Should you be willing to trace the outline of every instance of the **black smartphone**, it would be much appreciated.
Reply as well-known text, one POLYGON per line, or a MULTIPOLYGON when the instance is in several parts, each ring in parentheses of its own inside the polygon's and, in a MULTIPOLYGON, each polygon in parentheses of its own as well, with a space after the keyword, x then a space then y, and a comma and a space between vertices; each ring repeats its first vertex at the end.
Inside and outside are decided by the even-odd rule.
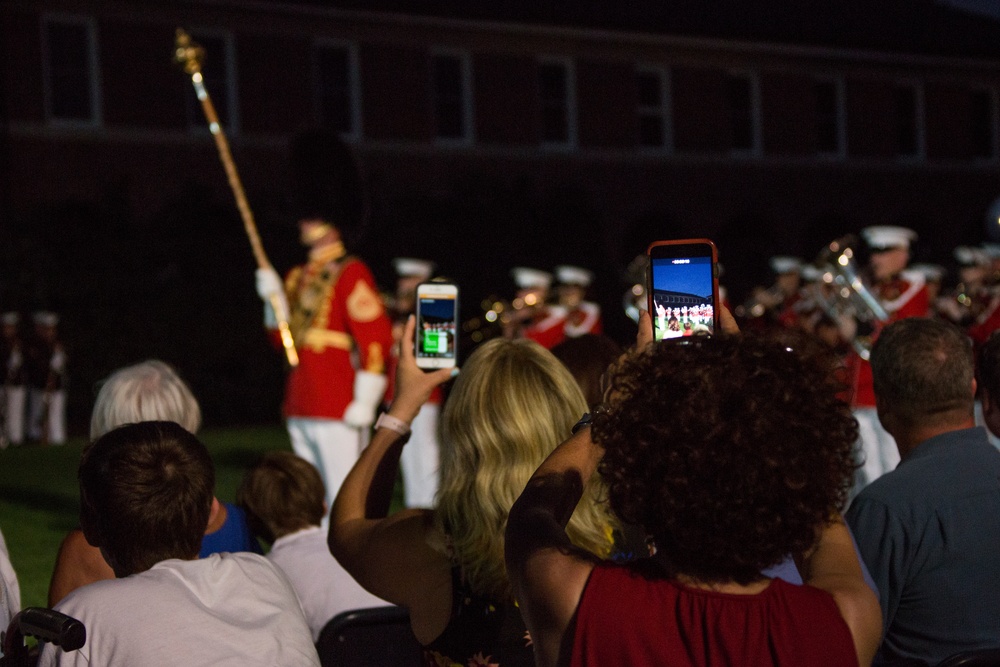
POLYGON ((419 284, 416 290, 416 314, 415 353, 417 366, 424 369, 434 369, 455 367, 457 359, 458 296, 458 285, 439 281, 419 284))
POLYGON ((648 309, 653 321, 654 340, 681 339, 688 336, 703 334, 713 335, 718 328, 719 318, 718 260, 716 246, 709 239, 684 239, 652 242, 647 251, 649 259, 647 282, 648 309))

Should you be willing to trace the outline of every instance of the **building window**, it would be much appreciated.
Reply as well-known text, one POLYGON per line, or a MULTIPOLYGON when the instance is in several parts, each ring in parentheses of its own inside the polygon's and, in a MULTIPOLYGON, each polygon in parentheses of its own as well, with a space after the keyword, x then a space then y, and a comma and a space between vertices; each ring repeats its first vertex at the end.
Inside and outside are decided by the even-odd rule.
POLYGON ((314 46, 315 68, 315 90, 317 109, 320 125, 348 137, 360 137, 360 103, 357 48, 354 44, 338 43, 321 43, 314 46))
POLYGON ((991 160, 997 156, 997 125, 998 121, 997 108, 997 99, 994 90, 972 90, 971 97, 971 114, 970 123, 973 157, 991 160))
POLYGON ((640 146, 650 148, 669 148, 671 143, 671 132, 669 114, 669 78, 667 72, 661 68, 643 67, 636 70, 638 129, 638 142, 640 146))
POLYGON ((549 60, 539 63, 538 69, 541 115, 541 134, 543 144, 551 146, 575 146, 577 138, 576 134, 575 79, 571 61, 565 60, 549 60))
POLYGON ((844 155, 846 150, 845 133, 846 122, 844 117, 843 88, 842 82, 838 80, 815 80, 813 86, 815 112, 816 152, 825 155, 844 155))
POLYGON ((469 54, 438 53, 432 56, 432 90, 435 130, 437 139, 448 141, 470 142, 473 136, 472 71, 469 54))
MULTIPOLYGON (((230 134, 238 134, 239 126, 236 87, 234 46, 231 34, 205 33, 194 31, 191 39, 202 47, 205 53, 202 69, 204 85, 211 99, 224 131, 230 134)), ((195 93, 194 88, 189 87, 186 99, 186 111, 188 127, 195 131, 208 130, 208 122, 204 114, 203 108, 195 93)))
POLYGON ((899 157, 919 157, 922 153, 922 147, 920 105, 918 90, 915 85, 907 84, 898 84, 893 87, 892 94, 892 107, 895 121, 896 135, 895 153, 899 157))
POLYGON ((747 73, 728 73, 726 81, 726 91, 730 111, 731 149, 738 153, 757 153, 761 144, 759 116, 759 87, 755 76, 747 73))
POLYGON ((81 17, 45 17, 42 26, 42 42, 44 57, 45 103, 47 119, 52 120, 95 125, 100 123, 100 104, 96 38, 96 28, 93 20, 81 17))

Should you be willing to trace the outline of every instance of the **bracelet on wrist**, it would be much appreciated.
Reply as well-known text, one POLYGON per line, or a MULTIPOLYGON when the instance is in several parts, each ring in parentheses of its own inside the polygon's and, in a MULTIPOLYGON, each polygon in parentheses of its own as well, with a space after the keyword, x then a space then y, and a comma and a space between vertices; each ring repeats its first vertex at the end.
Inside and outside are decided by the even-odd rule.
POLYGON ((383 427, 393 431, 402 436, 408 436, 411 431, 410 425, 404 421, 392 416, 384 411, 379 417, 375 424, 376 430, 383 427))

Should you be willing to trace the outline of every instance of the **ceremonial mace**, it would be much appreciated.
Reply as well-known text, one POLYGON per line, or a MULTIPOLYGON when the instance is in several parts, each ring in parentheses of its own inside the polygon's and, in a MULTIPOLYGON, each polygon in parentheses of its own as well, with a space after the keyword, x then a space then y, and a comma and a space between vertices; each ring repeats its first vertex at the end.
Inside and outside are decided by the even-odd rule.
MULTIPOLYGON (((263 248, 258 231, 224 133, 213 103, 204 84, 201 65, 205 53, 204 49, 191 40, 190 35, 179 27, 176 32, 175 53, 175 60, 190 76, 223 164, 255 258, 259 268, 274 270, 263 248)), ((299 361, 293 338, 288 323, 288 315, 277 295, 271 295, 270 304, 275 314, 282 343, 289 365, 293 367, 297 366, 299 361)))

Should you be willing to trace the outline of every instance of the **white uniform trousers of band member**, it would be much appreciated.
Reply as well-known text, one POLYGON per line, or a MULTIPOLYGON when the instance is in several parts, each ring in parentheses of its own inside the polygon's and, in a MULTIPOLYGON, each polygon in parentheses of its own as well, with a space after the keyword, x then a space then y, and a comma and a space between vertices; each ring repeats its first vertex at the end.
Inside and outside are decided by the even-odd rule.
POLYGON ((289 417, 286 422, 293 450, 298 456, 310 462, 318 469, 325 486, 328 507, 332 508, 333 502, 344 480, 358 459, 363 449, 368 444, 369 430, 352 427, 341 421, 329 419, 300 417, 289 417))
POLYGON ((3 391, 5 403, 4 407, 3 420, 4 436, 9 444, 18 445, 23 443, 25 432, 25 411, 27 391, 26 387, 22 385, 4 386, 3 391))
POLYGON ((440 455, 439 450, 438 426, 440 410, 440 405, 425 403, 411 425, 411 437, 403 449, 400 462, 403 477, 405 506, 409 508, 434 508, 434 500, 438 487, 440 455))
POLYGON ((66 440, 66 391, 60 390, 47 392, 43 390, 32 388, 29 394, 29 435, 32 439, 44 441, 51 444, 63 444, 66 440))
POLYGON ((855 407, 853 413, 859 424, 859 438, 856 447, 856 455, 861 466, 856 472, 854 487, 851 492, 851 498, 855 496, 866 486, 882 475, 895 469, 901 460, 894 438, 881 425, 875 407, 855 407))

